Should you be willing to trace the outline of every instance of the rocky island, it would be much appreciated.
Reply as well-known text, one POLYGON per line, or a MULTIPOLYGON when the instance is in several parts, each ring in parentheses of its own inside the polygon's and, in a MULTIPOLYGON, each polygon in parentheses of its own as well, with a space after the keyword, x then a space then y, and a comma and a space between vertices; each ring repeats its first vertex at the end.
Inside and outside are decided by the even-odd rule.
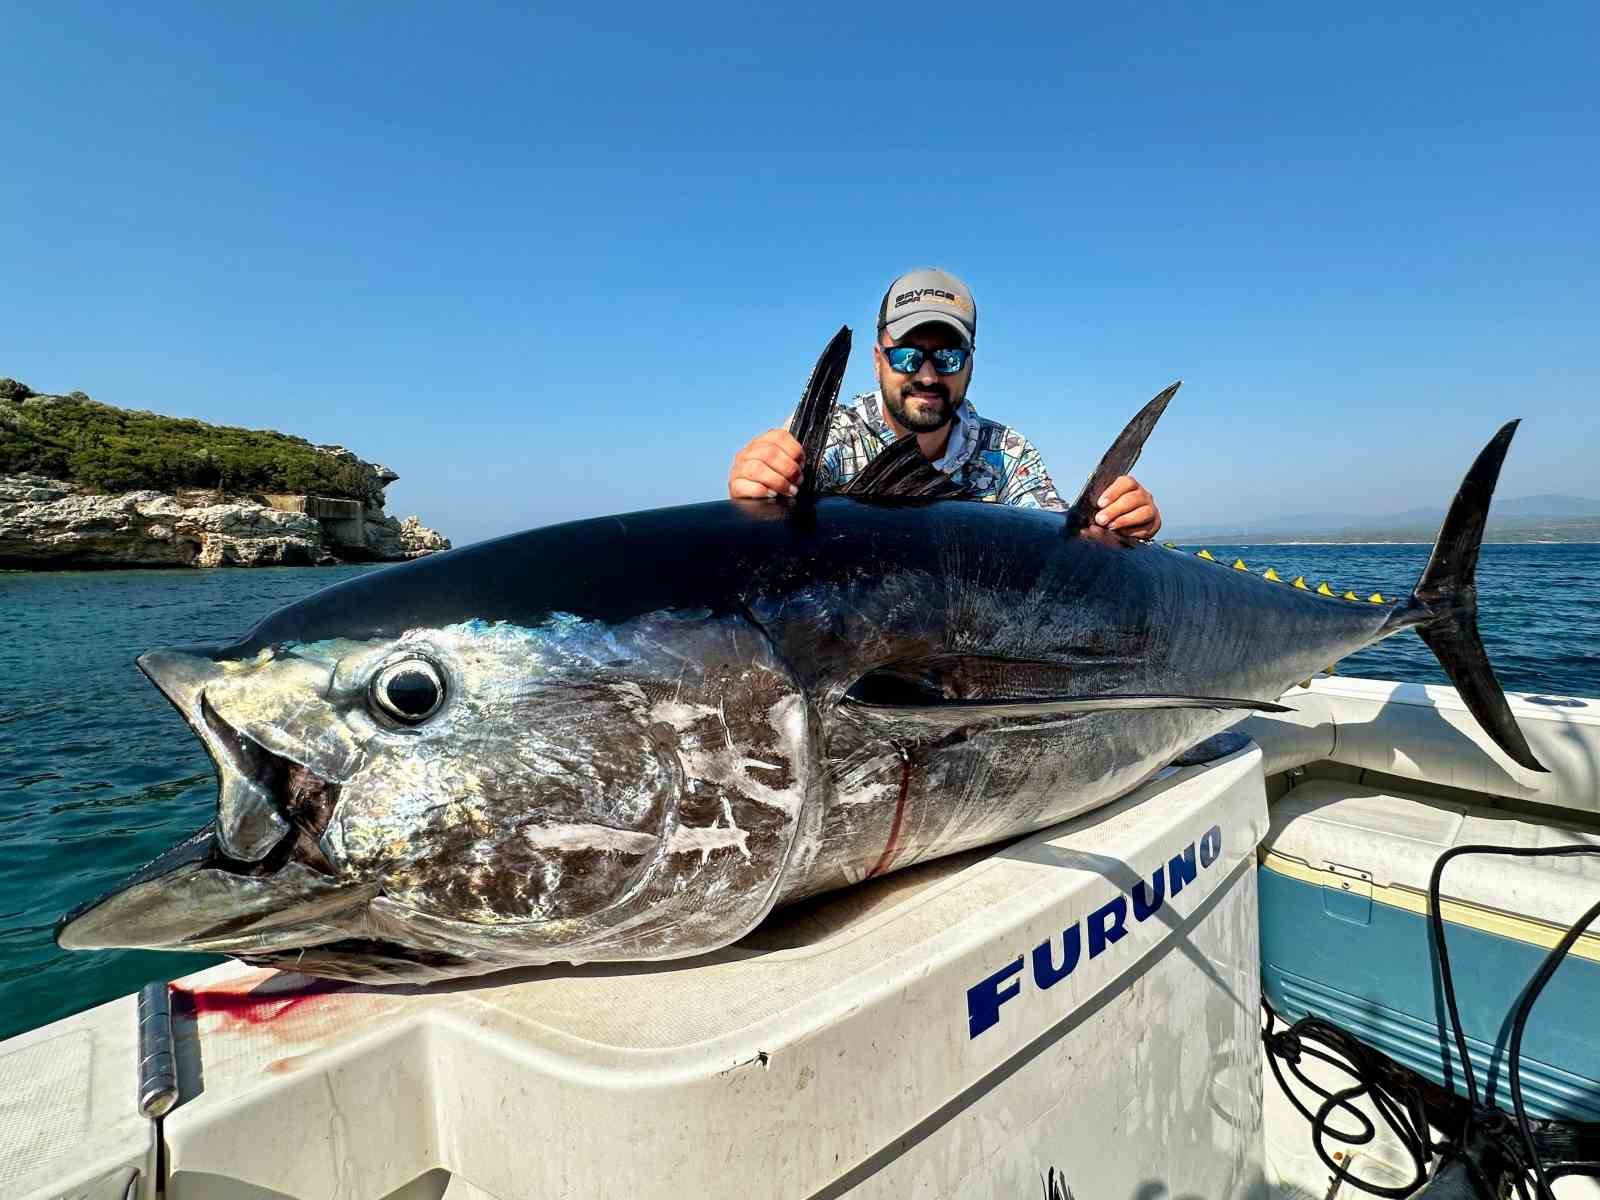
POLYGON ((43 395, 12 379, 0 379, 0 567, 31 569, 111 567, 191 567, 325 564, 404 560, 451 548, 449 540, 411 516, 401 521, 385 513, 385 490, 399 475, 340 446, 318 445, 286 434, 221 426, 97 403, 81 392, 43 395))

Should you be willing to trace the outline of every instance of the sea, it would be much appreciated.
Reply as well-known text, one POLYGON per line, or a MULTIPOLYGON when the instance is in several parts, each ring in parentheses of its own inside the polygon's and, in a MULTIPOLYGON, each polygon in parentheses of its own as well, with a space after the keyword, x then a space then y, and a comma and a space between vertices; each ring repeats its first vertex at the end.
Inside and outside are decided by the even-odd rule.
MULTIPOLYGON (((62 952, 50 936, 58 916, 94 897, 211 819, 216 782, 208 758, 175 712, 133 666, 134 655, 158 646, 231 638, 280 605, 371 567, 0 573, 0 677, 8 682, 0 692, 0 1039, 128 993, 149 980, 174 978, 219 960, 207 956, 129 952, 62 952)), ((1508 690, 1553 695, 1600 695, 1600 544, 1508 544, 1484 546, 1479 569, 1480 627, 1500 679, 1508 690)), ((1425 544, 1311 545, 1208 546, 1225 563, 1241 557, 1257 573, 1271 565, 1286 579, 1303 574, 1312 586, 1326 579, 1338 592, 1405 594, 1416 580, 1430 552, 1425 544)), ((1339 673, 1429 683, 1447 682, 1432 655, 1417 637, 1404 633, 1342 661, 1339 673)))

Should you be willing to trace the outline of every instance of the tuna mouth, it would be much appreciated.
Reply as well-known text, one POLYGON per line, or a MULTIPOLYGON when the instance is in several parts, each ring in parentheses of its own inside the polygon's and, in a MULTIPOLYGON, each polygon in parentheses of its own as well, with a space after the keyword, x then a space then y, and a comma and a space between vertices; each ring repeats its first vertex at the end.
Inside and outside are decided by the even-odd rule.
POLYGON ((215 839, 220 852, 235 863, 250 864, 283 860, 282 846, 314 870, 331 874, 333 869, 321 842, 339 798, 339 783, 309 766, 268 748, 222 716, 207 693, 209 688, 227 676, 223 647, 197 647, 152 651, 140 656, 136 663, 178 711, 206 749, 219 779, 215 839))
POLYGON ((201 735, 219 775, 217 838, 227 856, 250 863, 266 858, 293 836, 293 854, 312 868, 332 875, 333 869, 320 843, 339 799, 340 787, 303 764, 273 752, 222 718, 203 691, 200 696, 201 735))
POLYGON ((292 953, 304 947, 355 936, 362 927, 351 915, 373 897, 377 889, 332 878, 288 857, 288 842, 264 863, 242 863, 229 858, 218 845, 213 826, 207 826, 154 860, 101 897, 76 907, 56 924, 56 944, 67 950, 130 948, 245 954, 292 953))
MULTIPOLYGON (((133 948, 269 954, 357 936, 362 930, 360 912, 378 891, 377 885, 354 880, 334 868, 323 839, 340 798, 342 770, 316 769, 281 752, 300 753, 300 740, 273 750, 223 715, 208 692, 236 672, 234 648, 220 645, 151 651, 139 657, 138 666, 170 701, 205 748, 216 772, 219 785, 216 822, 175 846, 104 895, 73 910, 58 922, 55 941, 64 949, 133 948)), ((308 740, 304 754, 313 763, 321 747, 308 740)), ((220 696, 221 708, 229 709, 229 696, 220 696)), ((278 734, 278 724, 261 726, 278 734)))

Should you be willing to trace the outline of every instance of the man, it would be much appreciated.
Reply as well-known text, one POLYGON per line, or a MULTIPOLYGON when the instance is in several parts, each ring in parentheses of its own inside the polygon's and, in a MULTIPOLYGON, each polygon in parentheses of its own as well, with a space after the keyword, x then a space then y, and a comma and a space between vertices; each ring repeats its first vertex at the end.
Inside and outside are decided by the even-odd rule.
MULTIPOLYGON (((879 387, 836 409, 819 465, 819 478, 826 487, 847 484, 880 450, 901 437, 915 436, 923 455, 976 499, 1060 511, 1071 502, 1059 496, 1036 448, 1017 431, 978 415, 966 395, 971 379, 976 327, 975 301, 962 281, 942 270, 923 267, 896 278, 880 304, 873 358, 879 387)), ((736 454, 729 477, 730 498, 764 498, 795 494, 802 476, 803 448, 786 429, 776 428, 759 435, 736 454)), ((1130 476, 1120 476, 1098 499, 1097 523, 1136 538, 1153 538, 1162 522, 1152 495, 1130 476)))

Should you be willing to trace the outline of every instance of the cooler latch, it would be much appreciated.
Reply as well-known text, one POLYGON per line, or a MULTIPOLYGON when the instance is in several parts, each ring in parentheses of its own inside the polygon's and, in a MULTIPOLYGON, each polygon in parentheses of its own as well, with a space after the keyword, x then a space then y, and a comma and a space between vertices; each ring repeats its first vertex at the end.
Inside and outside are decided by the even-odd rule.
POLYGON ((1373 878, 1370 872, 1329 862, 1325 864, 1325 870, 1338 877, 1336 886, 1342 891, 1369 898, 1372 894, 1373 878))
POLYGON ((1372 917, 1372 876, 1369 872, 1328 862, 1324 869, 1333 878, 1323 883, 1322 894, 1325 915, 1354 924, 1370 925, 1372 917))

